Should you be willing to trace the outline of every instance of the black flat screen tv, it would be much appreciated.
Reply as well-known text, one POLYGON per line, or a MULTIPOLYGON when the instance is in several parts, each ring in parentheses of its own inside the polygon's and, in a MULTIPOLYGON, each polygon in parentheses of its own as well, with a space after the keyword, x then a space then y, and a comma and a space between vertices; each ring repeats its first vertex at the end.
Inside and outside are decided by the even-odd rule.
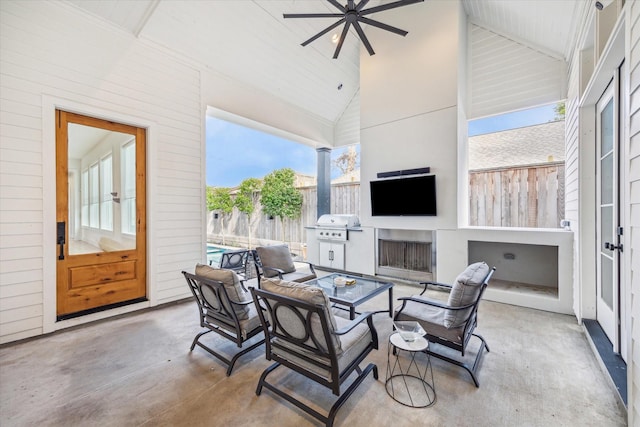
POLYGON ((372 216, 436 216, 436 175, 425 175, 427 176, 408 177, 380 180, 370 182, 372 216))

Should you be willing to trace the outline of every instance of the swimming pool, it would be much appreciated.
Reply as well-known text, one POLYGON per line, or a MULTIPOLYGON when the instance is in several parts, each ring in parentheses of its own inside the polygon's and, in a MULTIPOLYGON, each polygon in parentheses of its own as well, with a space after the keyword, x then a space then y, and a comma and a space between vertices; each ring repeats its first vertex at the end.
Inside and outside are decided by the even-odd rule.
POLYGON ((228 249, 209 244, 207 244, 207 264, 217 266, 219 266, 222 254, 228 250, 228 249))

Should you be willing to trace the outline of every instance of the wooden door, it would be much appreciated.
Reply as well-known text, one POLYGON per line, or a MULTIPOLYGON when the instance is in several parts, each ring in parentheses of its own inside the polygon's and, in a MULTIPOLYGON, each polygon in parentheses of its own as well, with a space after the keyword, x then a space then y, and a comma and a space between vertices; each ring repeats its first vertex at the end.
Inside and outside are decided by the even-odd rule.
POLYGON ((56 110, 56 165, 57 237, 57 318, 60 320, 146 299, 146 134, 145 129, 63 111, 56 110))

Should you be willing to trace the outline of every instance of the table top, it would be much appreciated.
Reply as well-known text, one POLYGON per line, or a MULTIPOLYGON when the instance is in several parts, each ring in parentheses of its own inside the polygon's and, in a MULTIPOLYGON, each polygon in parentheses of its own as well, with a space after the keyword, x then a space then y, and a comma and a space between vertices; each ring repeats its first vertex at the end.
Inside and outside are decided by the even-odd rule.
POLYGON ((427 349, 429 344, 427 339, 423 337, 417 337, 414 341, 408 342, 403 339, 398 332, 394 332, 389 338, 389 342, 397 348, 403 350, 416 352, 419 351, 423 351, 427 349))
POLYGON ((331 301, 341 303, 350 306, 355 306, 393 287, 393 283, 364 278, 340 273, 335 273, 314 279, 304 283, 322 287, 331 301), (337 277, 342 277, 347 279, 351 279, 356 281, 354 285, 335 286, 333 280, 337 277))

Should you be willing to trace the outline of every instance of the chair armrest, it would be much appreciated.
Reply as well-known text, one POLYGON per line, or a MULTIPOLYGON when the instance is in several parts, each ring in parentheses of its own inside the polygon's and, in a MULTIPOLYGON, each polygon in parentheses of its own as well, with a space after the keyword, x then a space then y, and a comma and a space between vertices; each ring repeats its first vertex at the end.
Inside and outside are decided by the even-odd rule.
POLYGON ((452 285, 439 282, 436 282, 430 281, 428 282, 420 282, 421 285, 424 285, 424 288, 420 294, 421 295, 423 295, 427 290, 429 285, 431 285, 443 288, 450 291, 452 289, 452 285))
POLYGON ((234 300, 230 298, 229 299, 229 300, 232 304, 237 305, 243 306, 248 305, 253 303, 253 300, 244 301, 240 302, 234 300))
POLYGON ((305 261, 295 261, 295 263, 300 263, 307 264, 309 267, 310 271, 314 274, 316 274, 313 264, 309 262, 305 261))
POLYGON ((283 277, 284 271, 280 269, 272 267, 267 267, 263 266, 262 269, 263 269, 263 273, 268 270, 270 270, 276 272, 280 280, 281 279, 282 281, 283 277))
MULTIPOLYGON (((410 301, 440 308, 444 309, 453 310, 462 310, 470 308, 474 306, 476 302, 466 305, 457 307, 453 307, 435 300, 429 299, 422 299, 411 297, 401 297, 397 300, 404 301, 410 301)), ((405 303, 403 301, 403 308, 405 303)))
POLYGON ((247 279, 239 279, 239 281, 240 285, 244 292, 249 292, 248 290, 245 286, 245 281, 246 283, 247 279))
POLYGON ((350 322, 349 324, 342 328, 333 332, 336 335, 343 335, 347 333, 353 329, 356 326, 371 317, 376 312, 363 312, 350 322))
POLYGON ((359 324, 366 320, 371 333, 372 339, 372 344, 374 349, 378 350, 378 338, 377 331, 373 323, 373 315, 380 312, 362 312, 359 316, 352 320, 349 324, 342 328, 333 332, 334 335, 343 335, 349 332, 359 324))

